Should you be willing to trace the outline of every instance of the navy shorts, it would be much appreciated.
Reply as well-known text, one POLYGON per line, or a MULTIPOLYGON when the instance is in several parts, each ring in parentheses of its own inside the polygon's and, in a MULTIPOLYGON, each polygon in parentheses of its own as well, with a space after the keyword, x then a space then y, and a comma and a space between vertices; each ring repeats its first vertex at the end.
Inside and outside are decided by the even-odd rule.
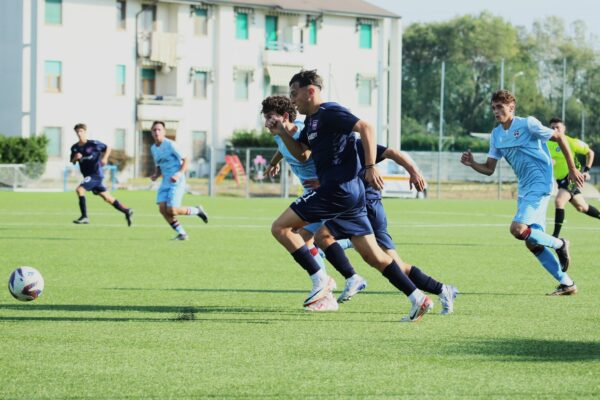
POLYGON ((375 200, 367 200, 367 209, 368 217, 375 235, 377 241, 380 247, 387 249, 396 249, 392 239, 387 230, 387 218, 381 199, 375 200))
POLYGON ((86 191, 90 191, 97 196, 99 193, 106 192, 107 188, 102 184, 103 177, 97 176, 86 176, 82 181, 79 186, 83 187, 86 191))
POLYGON ((325 183, 312 192, 299 197, 290 207, 301 219, 309 223, 324 221, 328 228, 332 227, 340 238, 349 238, 353 236, 364 236, 373 233, 367 215, 363 184, 360 179, 356 178, 347 182, 331 184, 325 183))
POLYGON ((575 183, 569 181, 568 176, 563 179, 557 180, 556 180, 558 188, 559 189, 563 189, 569 192, 571 196, 571 198, 576 195, 581 194, 580 190, 575 183))

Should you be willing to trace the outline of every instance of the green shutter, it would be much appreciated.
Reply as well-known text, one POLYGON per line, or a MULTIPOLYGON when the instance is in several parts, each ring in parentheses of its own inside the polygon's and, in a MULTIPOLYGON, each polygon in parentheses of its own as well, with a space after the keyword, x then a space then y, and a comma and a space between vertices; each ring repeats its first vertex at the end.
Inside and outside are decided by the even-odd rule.
POLYGON ((359 105, 364 105, 366 106, 371 105, 371 81, 366 79, 360 79, 358 85, 358 101, 359 105))
POLYGON ((309 44, 314 45, 318 44, 317 43, 317 21, 315 20, 310 20, 309 27, 309 44))
POLYGON ((48 138, 47 151, 47 155, 50 157, 57 157, 61 156, 61 128, 55 127, 45 127, 44 130, 44 135, 48 138))
POLYGON ((60 25, 62 22, 62 0, 45 0, 45 24, 51 24, 60 25))
POLYGON ((276 43, 278 39, 277 34, 277 30, 278 20, 276 16, 266 16, 265 26, 266 36, 265 34, 266 40, 266 49, 276 49, 276 43))
POLYGON ((249 38, 248 29, 248 14, 244 13, 237 13, 236 18, 236 38, 239 39, 246 40, 249 38))
POLYGON ((195 15, 198 17, 207 17, 207 10, 202 8, 196 8, 195 11, 195 15))
POLYGON ((141 72, 141 76, 143 80, 144 79, 154 80, 155 78, 156 71, 153 69, 143 68, 141 72))
POLYGON ((116 82, 118 85, 122 85, 125 84, 125 65, 117 65, 116 68, 116 82))
POLYGON ((372 47, 372 26, 368 24, 360 24, 359 27, 359 47, 363 49, 371 49, 372 47))
POLYGON ((237 72, 235 80, 235 99, 240 100, 248 100, 248 93, 249 87, 248 89, 249 82, 248 73, 244 72, 237 72))
POLYGON ((45 61, 44 66, 46 78, 51 76, 55 77, 59 77, 61 74, 61 62, 59 61, 45 61))

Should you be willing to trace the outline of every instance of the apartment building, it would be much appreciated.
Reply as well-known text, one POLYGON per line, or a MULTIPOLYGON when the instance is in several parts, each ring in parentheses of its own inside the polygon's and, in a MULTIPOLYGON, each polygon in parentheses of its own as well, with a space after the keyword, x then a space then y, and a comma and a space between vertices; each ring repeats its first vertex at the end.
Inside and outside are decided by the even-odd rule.
POLYGON ((400 127, 401 37, 400 17, 361 0, 238 0, 234 1, 154 0, 6 0, 0 2, 0 48, 4 57, 0 69, 0 134, 26 137, 44 134, 49 138, 47 176, 59 176, 68 162, 69 148, 77 140, 72 128, 78 122, 87 123, 90 136, 124 151, 135 160, 128 175, 147 176, 152 171, 150 126, 153 120, 166 121, 168 135, 189 151, 195 169, 206 159, 208 146, 222 148, 236 129, 262 129, 260 102, 267 95, 287 93, 289 78, 302 68, 317 69, 325 80, 324 99, 342 103, 360 117, 374 123, 380 143, 398 146, 400 127))

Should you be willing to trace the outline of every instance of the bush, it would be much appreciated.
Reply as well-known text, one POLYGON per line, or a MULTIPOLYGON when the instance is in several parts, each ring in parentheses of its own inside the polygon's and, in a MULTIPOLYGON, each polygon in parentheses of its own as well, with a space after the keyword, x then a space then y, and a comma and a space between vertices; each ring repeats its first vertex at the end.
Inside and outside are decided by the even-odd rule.
MULTIPOLYGON (((481 139, 469 136, 445 136, 443 143, 443 150, 461 152, 470 149, 474 152, 487 152, 489 148, 489 142, 481 139)), ((411 151, 437 151, 439 139, 438 135, 430 134, 404 134, 401 139, 402 141, 402 150, 411 151)))
POLYGON ((250 147, 277 147, 276 143, 271 134, 267 131, 259 132, 255 130, 235 130, 232 137, 231 142, 232 146, 237 148, 250 147))
POLYGON ((31 178, 37 178, 43 174, 48 157, 46 147, 48 143, 48 139, 44 136, 37 136, 29 138, 15 137, 8 137, 0 135, 0 164, 26 164, 26 174, 31 178))

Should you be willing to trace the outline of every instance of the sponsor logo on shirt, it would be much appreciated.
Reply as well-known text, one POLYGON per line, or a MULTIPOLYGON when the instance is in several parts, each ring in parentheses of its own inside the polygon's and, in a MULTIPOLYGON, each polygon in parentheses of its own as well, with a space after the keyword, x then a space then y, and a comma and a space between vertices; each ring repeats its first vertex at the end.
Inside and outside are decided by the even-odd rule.
POLYGON ((317 131, 313 131, 315 132, 310 132, 308 135, 308 140, 310 141, 314 140, 317 136, 317 131))
POLYGON ((513 133, 513 135, 516 139, 517 138, 521 135, 520 134, 519 130, 515 130, 513 133))

